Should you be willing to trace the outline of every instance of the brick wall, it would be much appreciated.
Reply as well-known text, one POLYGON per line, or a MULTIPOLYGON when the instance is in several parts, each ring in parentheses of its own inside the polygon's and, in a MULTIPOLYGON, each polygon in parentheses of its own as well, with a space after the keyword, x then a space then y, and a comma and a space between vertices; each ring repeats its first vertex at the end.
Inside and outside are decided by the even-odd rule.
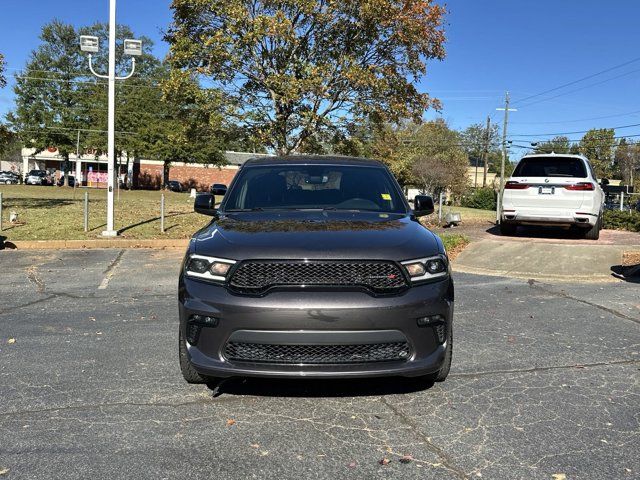
MULTIPOLYGON (((197 165, 172 165, 169 170, 169 180, 176 180, 180 182, 185 189, 195 188, 199 191, 206 191, 214 183, 221 183, 228 186, 238 170, 234 167, 205 167, 197 165)), ((140 169, 134 177, 134 184, 139 188, 160 189, 162 182, 162 165, 148 164, 140 164, 140 169)))

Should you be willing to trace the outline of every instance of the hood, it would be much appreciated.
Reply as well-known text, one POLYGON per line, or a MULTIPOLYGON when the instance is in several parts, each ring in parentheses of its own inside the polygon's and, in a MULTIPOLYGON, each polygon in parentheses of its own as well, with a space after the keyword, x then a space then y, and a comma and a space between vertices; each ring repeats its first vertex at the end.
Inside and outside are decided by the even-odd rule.
POLYGON ((248 212, 228 214, 222 216, 194 235, 190 248, 193 253, 237 260, 254 259, 354 259, 401 261, 433 255, 443 252, 442 244, 436 236, 418 222, 403 214, 385 214, 369 212, 299 211, 283 211, 279 212, 248 212))

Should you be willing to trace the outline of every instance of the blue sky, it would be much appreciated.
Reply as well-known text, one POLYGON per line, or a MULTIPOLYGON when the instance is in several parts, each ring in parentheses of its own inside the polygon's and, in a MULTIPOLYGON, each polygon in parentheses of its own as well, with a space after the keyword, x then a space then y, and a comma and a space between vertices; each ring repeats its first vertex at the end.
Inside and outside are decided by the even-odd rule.
MULTIPOLYGON (((510 134, 536 135, 533 137, 519 137, 518 143, 546 137, 537 134, 581 131, 594 127, 612 127, 640 123, 640 30, 636 27, 640 12, 640 3, 636 0, 614 0, 607 3, 595 0, 450 0, 447 4, 450 11, 447 20, 447 57, 443 62, 429 62, 427 75, 420 88, 443 100, 444 110, 439 114, 430 111, 426 117, 443 116, 453 127, 462 128, 472 123, 483 122, 490 113, 493 121, 501 121, 503 114, 494 110, 503 100, 505 91, 510 90, 514 107, 521 107, 510 116, 510 134), (585 81, 524 102, 518 100, 621 64, 637 58, 635 62, 585 81)), ((79 26, 108 20, 108 0, 4 0, 0 20, 0 49, 6 57, 10 75, 23 66, 31 50, 36 47, 41 26, 54 17, 79 26)), ((161 33, 171 21, 170 0, 118 0, 118 22, 129 24, 137 34, 144 34, 156 41, 155 53, 162 56, 168 49, 161 39, 161 33)), ((11 86, 0 91, 0 113, 6 113, 11 107, 11 86)), ((640 134, 640 126, 617 130, 618 135, 640 134)), ((571 138, 580 138, 582 133, 567 135, 571 138)))

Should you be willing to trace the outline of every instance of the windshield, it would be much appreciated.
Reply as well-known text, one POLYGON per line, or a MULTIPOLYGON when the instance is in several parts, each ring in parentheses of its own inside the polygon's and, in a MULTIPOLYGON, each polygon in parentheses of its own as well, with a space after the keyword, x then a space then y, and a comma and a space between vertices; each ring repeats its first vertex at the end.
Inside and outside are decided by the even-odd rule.
POLYGON ((578 158, 551 156, 549 157, 541 157, 523 158, 518 164, 513 173, 512 177, 567 177, 584 178, 588 176, 583 161, 578 158))
POLYGON ((224 211, 236 211, 278 209, 314 209, 363 210, 396 213, 406 213, 405 205, 393 179, 386 169, 378 167, 370 167, 335 165, 276 165, 268 166, 247 167, 242 169, 230 192, 225 199, 224 211))

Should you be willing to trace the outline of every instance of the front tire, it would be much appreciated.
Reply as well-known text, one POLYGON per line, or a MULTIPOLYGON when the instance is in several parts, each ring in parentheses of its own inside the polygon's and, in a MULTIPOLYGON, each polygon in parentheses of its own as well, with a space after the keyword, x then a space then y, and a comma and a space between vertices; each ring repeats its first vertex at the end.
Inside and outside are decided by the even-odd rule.
POLYGON ((186 382, 192 384, 201 384, 205 383, 209 380, 197 372, 189 359, 187 349, 182 326, 179 327, 179 360, 181 372, 186 382))

